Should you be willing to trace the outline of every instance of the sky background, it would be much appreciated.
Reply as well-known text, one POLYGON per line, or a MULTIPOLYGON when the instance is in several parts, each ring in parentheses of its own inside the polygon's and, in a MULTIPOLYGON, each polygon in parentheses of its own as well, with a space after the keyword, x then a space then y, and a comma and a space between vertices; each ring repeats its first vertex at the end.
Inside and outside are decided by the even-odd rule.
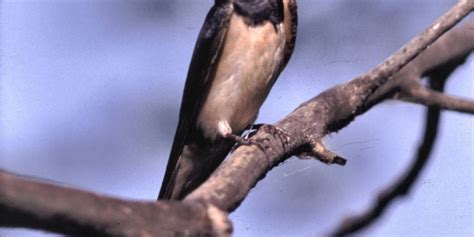
MULTIPOLYGON (((65 1, 54 0, 20 1, 5 0, 1 2, 0 45, 0 169, 40 178, 46 181, 124 198, 139 200, 154 200, 159 190, 177 121, 181 95, 194 44, 206 14, 214 1, 209 0, 147 1, 65 1)), ((318 161, 290 159, 271 171, 251 192, 248 197, 231 216, 236 236, 319 236, 329 232, 346 216, 360 212, 373 202, 376 192, 400 175, 412 159, 423 131, 425 108, 419 105, 390 101, 374 107, 341 131, 326 138, 327 145, 349 160, 345 167, 323 165, 318 161)), ((332 86, 343 83, 372 68, 424 29, 457 1, 451 0, 388 0, 381 1, 299 0, 299 24, 296 48, 290 63, 280 77, 260 112, 257 123, 274 123, 303 102, 332 86)), ((440 131, 431 161, 408 197, 397 201, 375 225, 357 234, 363 236, 474 236, 474 121, 472 116, 453 112, 443 112, 441 120, 440 131)), ((474 90, 474 56, 465 63, 447 82, 447 93, 471 98, 474 90)), ((19 229, 0 229, 0 236, 38 236, 51 235, 44 232, 19 229)))

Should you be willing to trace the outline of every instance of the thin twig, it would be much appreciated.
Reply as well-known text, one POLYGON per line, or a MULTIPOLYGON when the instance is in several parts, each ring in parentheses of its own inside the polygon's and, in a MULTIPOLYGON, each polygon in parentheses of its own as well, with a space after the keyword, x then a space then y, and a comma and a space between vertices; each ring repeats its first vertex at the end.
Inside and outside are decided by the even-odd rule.
POLYGON ((461 98, 458 98, 444 94, 445 93, 435 91, 427 88, 420 84, 421 83, 416 82, 408 88, 404 90, 403 89, 398 98, 403 100, 420 104, 428 106, 435 106, 441 109, 456 111, 470 114, 474 114, 474 101, 461 98))

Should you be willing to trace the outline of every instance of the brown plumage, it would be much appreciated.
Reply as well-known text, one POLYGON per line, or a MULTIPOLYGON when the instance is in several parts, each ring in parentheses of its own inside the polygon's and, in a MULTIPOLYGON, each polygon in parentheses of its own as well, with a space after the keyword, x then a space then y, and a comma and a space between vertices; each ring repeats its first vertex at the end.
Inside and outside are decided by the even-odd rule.
POLYGON ((162 187, 158 199, 181 199, 207 179, 210 175, 224 159, 234 143, 226 134, 240 135, 245 129, 253 124, 260 108, 277 78, 287 63, 293 51, 296 36, 297 18, 295 0, 216 0, 206 19, 196 44, 188 74, 181 107, 179 121, 162 187))

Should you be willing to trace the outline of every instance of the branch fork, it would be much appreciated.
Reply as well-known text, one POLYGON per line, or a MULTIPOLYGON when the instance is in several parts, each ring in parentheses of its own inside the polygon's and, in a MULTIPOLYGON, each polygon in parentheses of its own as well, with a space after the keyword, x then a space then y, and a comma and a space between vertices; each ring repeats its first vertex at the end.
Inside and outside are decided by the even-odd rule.
MULTIPOLYGON (((181 202, 164 201, 152 202, 140 202, 102 196, 89 192, 42 183, 15 176, 0 170, 0 226, 9 227, 26 227, 45 230, 72 235, 154 236, 194 235, 199 236, 229 236, 232 228, 227 214, 233 211, 244 199, 250 191, 271 168, 295 154, 305 157, 315 158, 325 163, 344 165, 346 160, 325 147, 322 141, 322 137, 343 127, 381 101, 391 97, 387 96, 397 85, 396 75, 404 65, 418 67, 413 59, 422 52, 432 52, 436 40, 474 9, 474 0, 460 0, 454 7, 432 24, 427 30, 416 37, 400 50, 374 69, 341 86, 331 88, 305 103, 272 127, 259 129, 254 139, 260 139, 265 145, 263 150, 256 146, 239 146, 206 181, 181 202), (395 87, 383 88, 393 83, 395 87)), ((453 53, 471 53, 457 46, 462 44, 449 44, 453 53)), ((431 68, 424 68, 419 71, 426 71, 439 66, 438 62, 429 62, 431 68)), ((416 90, 409 95, 424 104, 416 90)), ((473 36, 460 36, 467 38, 464 45, 474 42, 473 36)), ((461 111, 473 111, 471 106, 464 110, 446 106, 446 108, 461 111)), ((421 94, 426 94, 426 88, 421 88, 421 94)), ((343 230, 335 233, 350 233, 343 230)), ((431 56, 427 59, 439 59, 431 56)), ((471 29, 467 34, 473 34, 471 29)))

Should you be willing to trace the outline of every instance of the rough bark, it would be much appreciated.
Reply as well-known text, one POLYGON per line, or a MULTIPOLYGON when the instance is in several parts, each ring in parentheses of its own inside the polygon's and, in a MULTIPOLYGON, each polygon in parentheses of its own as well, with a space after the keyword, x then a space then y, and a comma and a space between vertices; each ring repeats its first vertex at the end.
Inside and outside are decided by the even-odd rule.
POLYGON ((0 174, 0 226, 7 227, 25 227, 46 230, 70 235, 93 236, 109 235, 114 236, 156 236, 189 235, 198 233, 204 236, 210 236, 214 235, 223 236, 229 235, 231 231, 231 226, 226 214, 211 206, 201 203, 190 204, 177 202, 145 202, 122 200, 76 189, 43 183, 10 174, 3 171, 0 174))
MULTIPOLYGON (((385 211, 395 199, 408 195, 419 176, 429 162, 434 145, 438 134, 439 123, 441 118, 441 106, 435 103, 431 103, 433 97, 427 97, 429 106, 426 113, 425 129, 422 140, 412 163, 404 173, 397 179, 393 183, 388 185, 383 191, 379 193, 375 202, 369 209, 362 214, 344 219, 340 225, 330 236, 345 236, 351 234, 368 226, 375 222, 385 211)), ((429 87, 438 93, 444 91, 445 84, 448 78, 455 69, 465 61, 465 57, 449 62, 432 71, 430 76, 429 87)), ((413 86, 419 87, 418 83, 413 86)), ((408 77, 410 81, 412 77, 408 77)))
POLYGON ((426 105, 435 105, 442 108, 472 113, 472 101, 456 99, 434 91, 422 98, 415 93, 410 93, 410 89, 421 86, 411 76, 409 81, 402 70, 416 70, 422 75, 449 62, 458 62, 472 51, 472 35, 457 35, 452 31, 445 37, 467 37, 461 48, 455 50, 451 47, 442 52, 433 50, 439 42, 441 48, 446 43, 441 39, 432 45, 441 35, 455 25, 474 8, 474 0, 462 0, 426 30, 374 69, 344 84, 333 87, 301 105, 290 114, 273 126, 263 126, 252 139, 266 147, 262 149, 253 145, 239 147, 216 171, 206 182, 180 202, 161 201, 155 202, 138 202, 103 196, 89 192, 39 182, 15 176, 6 172, 0 172, 0 226, 36 228, 60 233, 85 235, 154 236, 185 235, 222 236, 230 235, 232 227, 226 215, 237 207, 257 182, 273 167, 293 155, 312 156, 326 163, 344 164, 344 160, 325 148, 321 141, 326 134, 337 131, 347 125, 355 118, 383 100, 389 98, 401 98, 426 105), (420 55, 417 60, 411 61, 424 50, 426 55, 435 54, 436 58, 420 55))

